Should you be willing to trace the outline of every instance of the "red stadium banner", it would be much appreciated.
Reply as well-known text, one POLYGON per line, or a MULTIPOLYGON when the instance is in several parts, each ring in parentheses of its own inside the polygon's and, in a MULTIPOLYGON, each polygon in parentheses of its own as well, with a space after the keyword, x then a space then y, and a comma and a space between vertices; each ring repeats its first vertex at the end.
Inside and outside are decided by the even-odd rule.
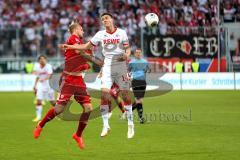
MULTIPOLYGON (((174 68, 176 63, 177 63, 179 59, 177 58, 149 58, 147 59, 150 64, 151 71, 154 72, 174 72, 174 68)), ((185 73, 186 72, 191 72, 191 67, 192 59, 182 59, 182 61, 184 64, 185 73)))
MULTIPOLYGON (((150 67, 152 72, 174 72, 175 63, 179 61, 179 58, 147 58, 148 62, 150 63, 150 67)), ((212 58, 214 59, 198 59, 197 61, 199 62, 200 66, 200 72, 218 72, 218 59, 216 58, 212 58)), ((182 59, 182 61, 184 65, 184 72, 192 72, 191 68, 192 60, 193 59, 189 59, 185 58, 186 59, 182 59)), ((222 58, 220 62, 220 72, 226 72, 226 58, 222 58)))
POLYGON ((217 56, 218 50, 217 35, 208 36, 192 35, 167 35, 163 36, 157 35, 144 35, 144 53, 145 53, 147 57, 153 57, 170 58, 174 57, 191 58, 216 58, 217 56))

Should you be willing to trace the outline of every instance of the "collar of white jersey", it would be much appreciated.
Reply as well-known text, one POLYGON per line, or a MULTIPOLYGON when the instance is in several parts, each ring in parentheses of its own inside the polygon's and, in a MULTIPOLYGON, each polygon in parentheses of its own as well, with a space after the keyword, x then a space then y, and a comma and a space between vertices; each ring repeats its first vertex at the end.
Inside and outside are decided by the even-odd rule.
POLYGON ((112 34, 116 32, 118 28, 117 28, 115 25, 114 30, 113 32, 109 32, 106 28, 106 32, 109 34, 112 34))

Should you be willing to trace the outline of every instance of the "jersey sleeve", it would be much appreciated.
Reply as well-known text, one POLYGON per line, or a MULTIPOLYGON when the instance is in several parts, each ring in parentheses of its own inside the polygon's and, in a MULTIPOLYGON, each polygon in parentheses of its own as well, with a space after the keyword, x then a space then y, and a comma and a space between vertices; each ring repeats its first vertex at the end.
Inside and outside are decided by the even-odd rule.
POLYGON ((99 42, 100 44, 101 40, 101 35, 100 31, 98 32, 93 36, 89 42, 94 46, 98 45, 99 42))
POLYGON ((122 43, 124 46, 129 45, 129 42, 126 31, 123 32, 122 43))
POLYGON ((150 69, 149 63, 146 59, 146 71, 149 71, 150 69))
POLYGON ((130 62, 128 64, 128 71, 131 72, 132 70, 132 61, 134 60, 130 60, 130 62))
POLYGON ((36 72, 38 69, 37 63, 35 63, 33 68, 33 72, 36 72))
POLYGON ((50 65, 48 65, 47 70, 46 68, 47 74, 52 74, 53 72, 52 66, 50 65))
POLYGON ((37 76, 35 77, 39 77, 39 64, 37 63, 35 63, 33 69, 32 73, 35 75, 37 76))

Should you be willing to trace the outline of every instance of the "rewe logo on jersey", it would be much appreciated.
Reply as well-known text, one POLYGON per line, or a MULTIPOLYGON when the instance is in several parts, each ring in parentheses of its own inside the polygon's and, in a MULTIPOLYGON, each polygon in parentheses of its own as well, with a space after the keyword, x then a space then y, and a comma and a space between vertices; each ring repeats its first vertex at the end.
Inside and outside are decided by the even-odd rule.
POLYGON ((105 39, 103 40, 104 44, 118 44, 120 41, 120 39, 105 39))

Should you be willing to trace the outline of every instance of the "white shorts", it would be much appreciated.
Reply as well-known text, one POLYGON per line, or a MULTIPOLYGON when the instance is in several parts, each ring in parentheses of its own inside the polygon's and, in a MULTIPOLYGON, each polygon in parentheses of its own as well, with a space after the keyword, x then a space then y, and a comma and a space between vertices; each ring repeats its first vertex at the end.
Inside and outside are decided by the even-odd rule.
POLYGON ((39 100, 54 101, 55 99, 54 90, 52 89, 38 89, 36 95, 37 99, 39 100))
POLYGON ((110 65, 104 65, 102 69, 101 86, 101 88, 106 88, 110 90, 114 82, 118 85, 120 90, 129 90, 130 88, 130 78, 127 70, 127 66, 126 63, 118 63, 120 64, 110 65))

